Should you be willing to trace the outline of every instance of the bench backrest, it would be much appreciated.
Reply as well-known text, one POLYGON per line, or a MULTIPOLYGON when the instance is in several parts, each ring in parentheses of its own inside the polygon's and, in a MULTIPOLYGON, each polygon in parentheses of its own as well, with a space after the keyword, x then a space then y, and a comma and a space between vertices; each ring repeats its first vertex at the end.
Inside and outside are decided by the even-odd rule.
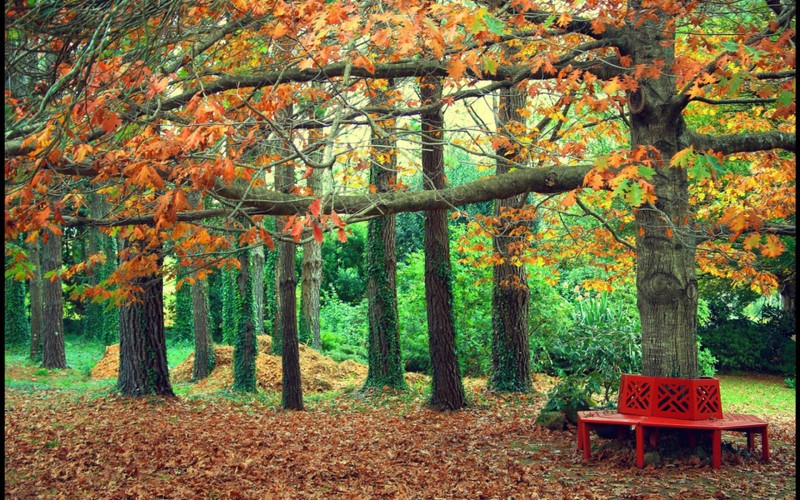
POLYGON ((652 416, 691 420, 701 420, 713 418, 722 418, 722 408, 719 381, 713 378, 687 379, 641 376, 641 375, 623 374, 621 379, 617 412, 625 414, 652 416))

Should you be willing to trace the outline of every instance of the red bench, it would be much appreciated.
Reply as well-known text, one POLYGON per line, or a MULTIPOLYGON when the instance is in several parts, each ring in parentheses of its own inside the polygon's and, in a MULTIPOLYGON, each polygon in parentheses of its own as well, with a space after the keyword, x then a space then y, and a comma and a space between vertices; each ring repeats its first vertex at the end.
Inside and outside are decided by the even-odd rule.
POLYGON ((620 437, 635 427, 636 435, 637 467, 644 467, 645 428, 649 430, 650 444, 655 447, 658 437, 658 430, 662 428, 678 428, 687 430, 690 444, 694 446, 695 432, 710 432, 712 439, 712 469, 718 469, 721 464, 721 434, 723 430, 747 433, 748 449, 754 450, 754 434, 761 434, 762 460, 769 462, 767 422, 753 415, 723 413, 718 380, 712 378, 690 379, 665 378, 623 374, 620 384, 618 411, 584 411, 578 413, 577 445, 579 450, 583 450, 584 458, 588 460, 591 456, 590 431, 599 426, 617 426, 620 437))

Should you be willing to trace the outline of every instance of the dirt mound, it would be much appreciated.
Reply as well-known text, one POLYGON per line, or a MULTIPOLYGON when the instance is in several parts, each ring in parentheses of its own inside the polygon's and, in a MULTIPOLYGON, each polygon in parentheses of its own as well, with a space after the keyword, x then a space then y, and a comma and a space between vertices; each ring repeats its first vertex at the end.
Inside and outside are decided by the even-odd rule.
POLYGON ((117 378, 119 370, 119 358, 120 348, 119 344, 114 344, 106 347, 104 355, 98 363, 91 370, 90 374, 92 379, 98 379, 117 378))

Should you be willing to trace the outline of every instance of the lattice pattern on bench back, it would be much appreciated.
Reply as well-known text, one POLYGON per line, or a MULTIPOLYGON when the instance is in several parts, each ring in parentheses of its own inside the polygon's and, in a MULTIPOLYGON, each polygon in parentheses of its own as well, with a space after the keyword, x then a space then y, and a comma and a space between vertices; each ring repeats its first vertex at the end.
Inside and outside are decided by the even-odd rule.
POLYGON ((651 415, 651 401, 653 390, 652 377, 648 377, 636 375, 623 374, 621 379, 620 386, 618 406, 619 413, 649 416, 651 415))
POLYGON ((653 377, 638 375, 623 374, 620 384, 618 411, 624 414, 651 416, 691 420, 699 420, 713 418, 722 418, 721 399, 718 380, 713 378, 687 379, 653 377))
POLYGON ((694 407, 694 419, 723 418, 719 381, 715 379, 700 379, 698 380, 693 380, 694 396, 693 409, 694 407))

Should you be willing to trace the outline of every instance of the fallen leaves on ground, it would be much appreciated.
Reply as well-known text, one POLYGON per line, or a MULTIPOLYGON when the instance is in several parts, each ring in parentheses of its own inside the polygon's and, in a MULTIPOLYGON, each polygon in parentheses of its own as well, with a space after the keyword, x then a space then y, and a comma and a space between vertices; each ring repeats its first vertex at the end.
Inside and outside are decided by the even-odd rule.
MULTIPOLYGON (((772 462, 767 465, 737 449, 745 447, 743 439, 724 433, 723 468, 713 472, 708 462, 691 457, 660 467, 634 468, 632 448, 624 446, 598 448, 588 465, 577 451, 574 429, 555 433, 532 425, 545 400, 542 396, 502 396, 472 389, 473 404, 465 410, 443 414, 425 408, 419 397, 410 404, 406 398, 385 395, 369 397, 356 393, 311 402, 305 412, 284 411, 255 399, 244 403, 216 397, 126 399, 112 394, 56 390, 37 391, 6 387, 5 396, 5 498, 57 497, 80 498, 504 498, 795 498, 795 421, 770 422, 772 462)), ((605 441, 593 437, 593 446, 605 441)))
MULTIPOLYGON (((340 363, 301 343, 299 348, 302 388, 305 393, 317 393, 343 389, 363 384, 367 374, 367 366, 351 360, 346 360, 340 363)), ((282 364, 280 356, 271 354, 272 343, 270 335, 263 335, 257 337, 258 351, 256 362, 256 375, 258 390, 281 392, 282 364)), ((215 367, 210 376, 197 382, 193 387, 198 393, 229 388, 233 385, 233 347, 225 345, 215 345, 215 367)), ((119 343, 107 347, 104 356, 91 371, 91 377, 95 379, 116 378, 119 370, 119 343)), ((170 381, 175 382, 190 382, 193 373, 194 353, 191 353, 185 361, 170 371, 170 381)), ((412 373, 406 373, 406 382, 411 384, 427 378, 423 375, 412 373)))

